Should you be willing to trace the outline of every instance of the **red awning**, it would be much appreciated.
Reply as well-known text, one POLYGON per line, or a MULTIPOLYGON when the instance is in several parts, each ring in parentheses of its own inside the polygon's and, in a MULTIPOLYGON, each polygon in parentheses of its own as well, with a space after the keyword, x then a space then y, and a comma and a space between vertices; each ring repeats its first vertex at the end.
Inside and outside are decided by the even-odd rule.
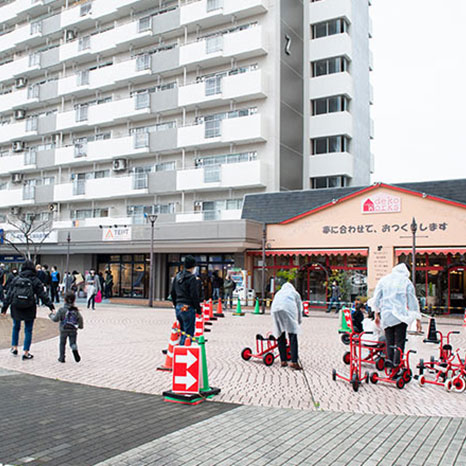
MULTIPOLYGON (((456 248, 452 247, 433 247, 429 248, 423 247, 416 247, 416 254, 438 254, 436 255, 442 254, 446 255, 447 254, 466 254, 466 247, 460 247, 456 248)), ((407 255, 412 253, 412 248, 408 247, 402 248, 396 248, 396 255, 397 257, 403 254, 407 255)))
MULTIPOLYGON (((368 248, 358 248, 356 249, 304 249, 282 250, 266 250, 266 256, 305 256, 328 255, 332 256, 341 255, 355 255, 368 256, 368 248)), ((248 255, 262 255, 262 250, 256 250, 254 251, 248 251, 248 255)))

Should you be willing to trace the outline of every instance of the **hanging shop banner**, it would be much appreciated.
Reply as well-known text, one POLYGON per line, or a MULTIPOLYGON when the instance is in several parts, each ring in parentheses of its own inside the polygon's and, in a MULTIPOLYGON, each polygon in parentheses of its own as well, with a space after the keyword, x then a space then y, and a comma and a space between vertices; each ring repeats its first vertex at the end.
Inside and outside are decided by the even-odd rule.
MULTIPOLYGON (((38 231, 29 235, 29 239, 30 243, 36 244, 47 243, 57 243, 58 239, 58 231, 44 232, 38 231)), ((11 231, 5 233, 6 240, 16 244, 26 244, 26 238, 24 234, 20 232, 16 231, 16 232, 11 231)))
POLYGON ((131 227, 104 227, 102 231, 102 241, 131 241, 131 227))

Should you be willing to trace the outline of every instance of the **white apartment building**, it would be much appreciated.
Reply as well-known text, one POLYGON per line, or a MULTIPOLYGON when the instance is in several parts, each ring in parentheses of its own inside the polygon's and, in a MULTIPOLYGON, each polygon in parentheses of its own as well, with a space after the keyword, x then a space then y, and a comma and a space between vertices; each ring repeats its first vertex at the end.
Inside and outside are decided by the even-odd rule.
MULTIPOLYGON (((41 261, 63 269, 68 232, 71 237, 71 270, 111 269, 115 279, 115 295, 136 297, 147 296, 148 269, 151 229, 145 216, 157 213, 155 232, 155 297, 165 297, 169 278, 178 266, 183 252, 197 253, 202 267, 221 269, 242 265, 243 251, 261 243, 261 226, 240 218, 244 194, 335 185, 334 178, 343 184, 368 183, 369 167, 368 3, 362 0, 323 0, 309 3, 298 0, 18 0, 0 2, 0 229, 11 235, 11 219, 18 215, 48 222, 53 234, 41 236, 41 261), (325 60, 343 63, 338 71, 323 72, 325 60), (331 34, 334 19, 341 25, 340 34, 331 34), (332 138, 348 141, 337 147, 332 138), (335 98, 339 103, 338 112, 333 110, 335 98), (364 79, 354 79, 357 71, 364 79)), ((2 245, 0 260, 17 259, 12 249, 2 245)))

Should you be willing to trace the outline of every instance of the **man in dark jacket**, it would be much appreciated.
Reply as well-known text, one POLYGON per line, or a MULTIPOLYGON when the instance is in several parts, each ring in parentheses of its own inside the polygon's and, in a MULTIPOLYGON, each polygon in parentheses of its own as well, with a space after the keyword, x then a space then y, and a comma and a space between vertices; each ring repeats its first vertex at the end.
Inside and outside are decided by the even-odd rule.
MULTIPOLYGON (((177 274, 172 284, 171 295, 176 312, 176 317, 180 325, 180 330, 189 335, 194 335, 195 327, 195 315, 202 313, 200 302, 200 293, 201 281, 193 274, 196 264, 195 258, 189 255, 184 258, 183 270, 177 274)), ((181 335, 180 341, 180 345, 184 345, 186 339, 186 335, 181 335)))
POLYGON ((37 314, 36 303, 36 297, 40 298, 46 306, 53 310, 54 306, 44 288, 43 284, 38 278, 32 261, 27 260, 23 264, 19 276, 13 279, 1 311, 3 317, 6 313, 9 306, 11 315, 13 320, 12 343, 11 354, 18 355, 18 342, 21 325, 21 321, 25 321, 25 332, 23 360, 33 359, 33 355, 29 351, 31 346, 33 325, 37 314))

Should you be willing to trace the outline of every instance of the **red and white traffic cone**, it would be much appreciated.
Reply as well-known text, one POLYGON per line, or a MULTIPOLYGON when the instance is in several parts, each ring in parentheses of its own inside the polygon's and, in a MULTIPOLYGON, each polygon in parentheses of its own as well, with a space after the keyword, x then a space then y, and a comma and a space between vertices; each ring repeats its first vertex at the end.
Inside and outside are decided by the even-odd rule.
POLYGON ((218 318, 214 317, 213 308, 213 302, 211 298, 209 301, 208 308, 209 306, 209 320, 213 321, 218 320, 216 319, 218 318))
POLYGON ((167 351, 166 358, 164 365, 157 367, 157 370, 166 371, 172 371, 173 365, 173 359, 174 347, 179 344, 180 340, 180 335, 179 331, 180 327, 178 321, 175 321, 173 325, 167 351))
POLYGON ((463 323, 463 327, 466 327, 466 308, 465 311, 463 323))
POLYGON ((195 323, 195 332, 194 336, 196 337, 199 337, 204 334, 204 318, 202 314, 196 314, 195 323))

